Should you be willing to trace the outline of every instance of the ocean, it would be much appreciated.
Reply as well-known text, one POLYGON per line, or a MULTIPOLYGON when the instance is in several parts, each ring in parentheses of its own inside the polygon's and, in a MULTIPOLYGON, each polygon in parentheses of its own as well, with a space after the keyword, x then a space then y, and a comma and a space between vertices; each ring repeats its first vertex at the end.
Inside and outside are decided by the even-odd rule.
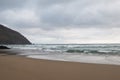
POLYGON ((5 45, 11 48, 10 50, 5 50, 10 54, 17 53, 17 55, 25 56, 25 57, 37 59, 44 59, 51 60, 66 61, 75 62, 88 63, 103 64, 120 65, 120 44, 36 44, 32 45, 5 45))

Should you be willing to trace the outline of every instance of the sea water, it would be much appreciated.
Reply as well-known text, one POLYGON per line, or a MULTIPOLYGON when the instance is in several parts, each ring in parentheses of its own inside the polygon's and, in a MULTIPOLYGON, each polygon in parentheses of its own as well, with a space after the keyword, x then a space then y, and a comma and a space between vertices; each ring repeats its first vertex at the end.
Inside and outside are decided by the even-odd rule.
POLYGON ((90 63, 105 64, 109 64, 120 65, 120 44, 36 44, 32 45, 6 45, 11 48, 11 50, 18 54, 19 55, 25 56, 31 58, 40 59, 55 60, 64 61, 77 62, 90 63))

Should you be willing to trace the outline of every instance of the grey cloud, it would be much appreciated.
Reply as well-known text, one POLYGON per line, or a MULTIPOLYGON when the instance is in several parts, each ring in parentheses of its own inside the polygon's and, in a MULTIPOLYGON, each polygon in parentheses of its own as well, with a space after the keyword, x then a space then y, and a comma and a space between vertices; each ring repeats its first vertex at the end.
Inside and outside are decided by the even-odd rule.
POLYGON ((9 9, 22 8, 20 7, 24 6, 24 4, 28 1, 26 0, 0 0, 0 10, 4 10, 6 9, 10 10, 9 9))
POLYGON ((74 1, 72 0, 36 0, 37 5, 43 8, 43 7, 47 7, 60 4, 64 4, 69 3, 74 1))
POLYGON ((1 23, 7 24, 13 26, 21 26, 30 28, 31 27, 38 27, 44 29, 60 28, 75 27, 81 28, 94 27, 110 27, 106 25, 114 24, 118 24, 120 21, 120 11, 119 6, 120 2, 119 0, 115 1, 111 0, 112 1, 106 0, 102 0, 98 1, 94 0, 57 0, 20 0, 14 0, 10 1, 6 0, 1 0, 0 3, 0 8, 3 9, 4 9, 0 14, 0 19, 1 23), (23 11, 31 11, 28 13, 23 13, 25 14, 24 16, 25 18, 21 18, 21 14, 18 14, 23 11), (27 16, 28 19, 26 19, 26 14, 31 16, 30 20, 27 16), (32 18, 34 16, 29 14, 33 13, 37 19, 32 18), (9 11, 9 10, 13 11, 14 14, 10 14, 9 11), (32 23, 31 19, 32 20, 34 21, 32 23), (12 8, 16 8, 15 10, 12 8), (37 23, 34 23, 35 22, 37 23))
POLYGON ((42 22, 45 24, 46 24, 50 26, 54 26, 52 27, 56 26, 57 27, 62 26, 60 27, 64 26, 62 27, 74 25, 74 27, 77 26, 81 26, 81 27, 85 25, 87 26, 90 25, 100 25, 104 23, 102 19, 103 16, 96 12, 95 13, 91 11, 90 10, 92 9, 88 8, 89 11, 88 11, 84 9, 78 9, 71 11, 71 7, 73 7, 76 5, 68 6, 70 5, 66 6, 62 6, 58 5, 59 6, 56 6, 49 8, 45 10, 43 10, 41 17, 42 22))
POLYGON ((42 16, 41 20, 42 20, 44 24, 46 24, 50 26, 54 26, 58 27, 61 26, 66 27, 64 26, 69 26, 73 25, 75 28, 75 26, 80 27, 105 27, 105 26, 109 28, 111 26, 107 26, 111 24, 116 24, 116 20, 117 21, 119 22, 120 20, 119 15, 120 17, 120 10, 118 6, 119 6, 118 3, 120 1, 114 2, 110 2, 107 0, 97 1, 93 0, 90 2, 86 0, 85 0, 83 1, 82 2, 82 3, 86 4, 81 6, 81 1, 77 1, 76 2, 65 5, 55 5, 46 9, 47 10, 43 10, 42 15, 40 16, 42 16), (76 7, 77 5, 77 9, 76 7), (116 14, 117 12, 117 16, 116 14))
POLYGON ((72 16, 62 12, 57 11, 59 12, 51 11, 49 12, 44 12, 41 16, 42 23, 47 25, 50 26, 48 25, 55 27, 55 26, 58 27, 56 26, 61 27, 59 26, 63 27, 61 26, 67 26, 71 24, 73 20, 72 16), (49 14, 49 15, 48 16, 48 14, 49 14))

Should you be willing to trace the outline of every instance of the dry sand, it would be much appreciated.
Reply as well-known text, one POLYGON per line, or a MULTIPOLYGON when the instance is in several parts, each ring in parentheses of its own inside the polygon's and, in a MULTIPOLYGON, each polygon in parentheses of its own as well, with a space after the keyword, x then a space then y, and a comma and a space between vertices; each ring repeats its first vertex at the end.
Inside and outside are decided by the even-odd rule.
POLYGON ((120 80, 120 66, 110 65, 92 64, 81 63, 73 62, 54 61, 46 60, 40 60, 27 58, 23 57, 13 56, 6 56, 2 55, 4 56, 0 56, 0 80, 120 80))

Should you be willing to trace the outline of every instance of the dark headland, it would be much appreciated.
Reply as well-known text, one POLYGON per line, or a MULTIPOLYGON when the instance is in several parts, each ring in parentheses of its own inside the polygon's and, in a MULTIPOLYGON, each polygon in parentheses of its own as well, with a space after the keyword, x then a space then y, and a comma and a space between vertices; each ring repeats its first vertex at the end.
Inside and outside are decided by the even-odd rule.
POLYGON ((16 31, 6 27, 6 26, 0 24, 0 44, 31 44, 31 42, 21 34, 20 33, 16 31))

